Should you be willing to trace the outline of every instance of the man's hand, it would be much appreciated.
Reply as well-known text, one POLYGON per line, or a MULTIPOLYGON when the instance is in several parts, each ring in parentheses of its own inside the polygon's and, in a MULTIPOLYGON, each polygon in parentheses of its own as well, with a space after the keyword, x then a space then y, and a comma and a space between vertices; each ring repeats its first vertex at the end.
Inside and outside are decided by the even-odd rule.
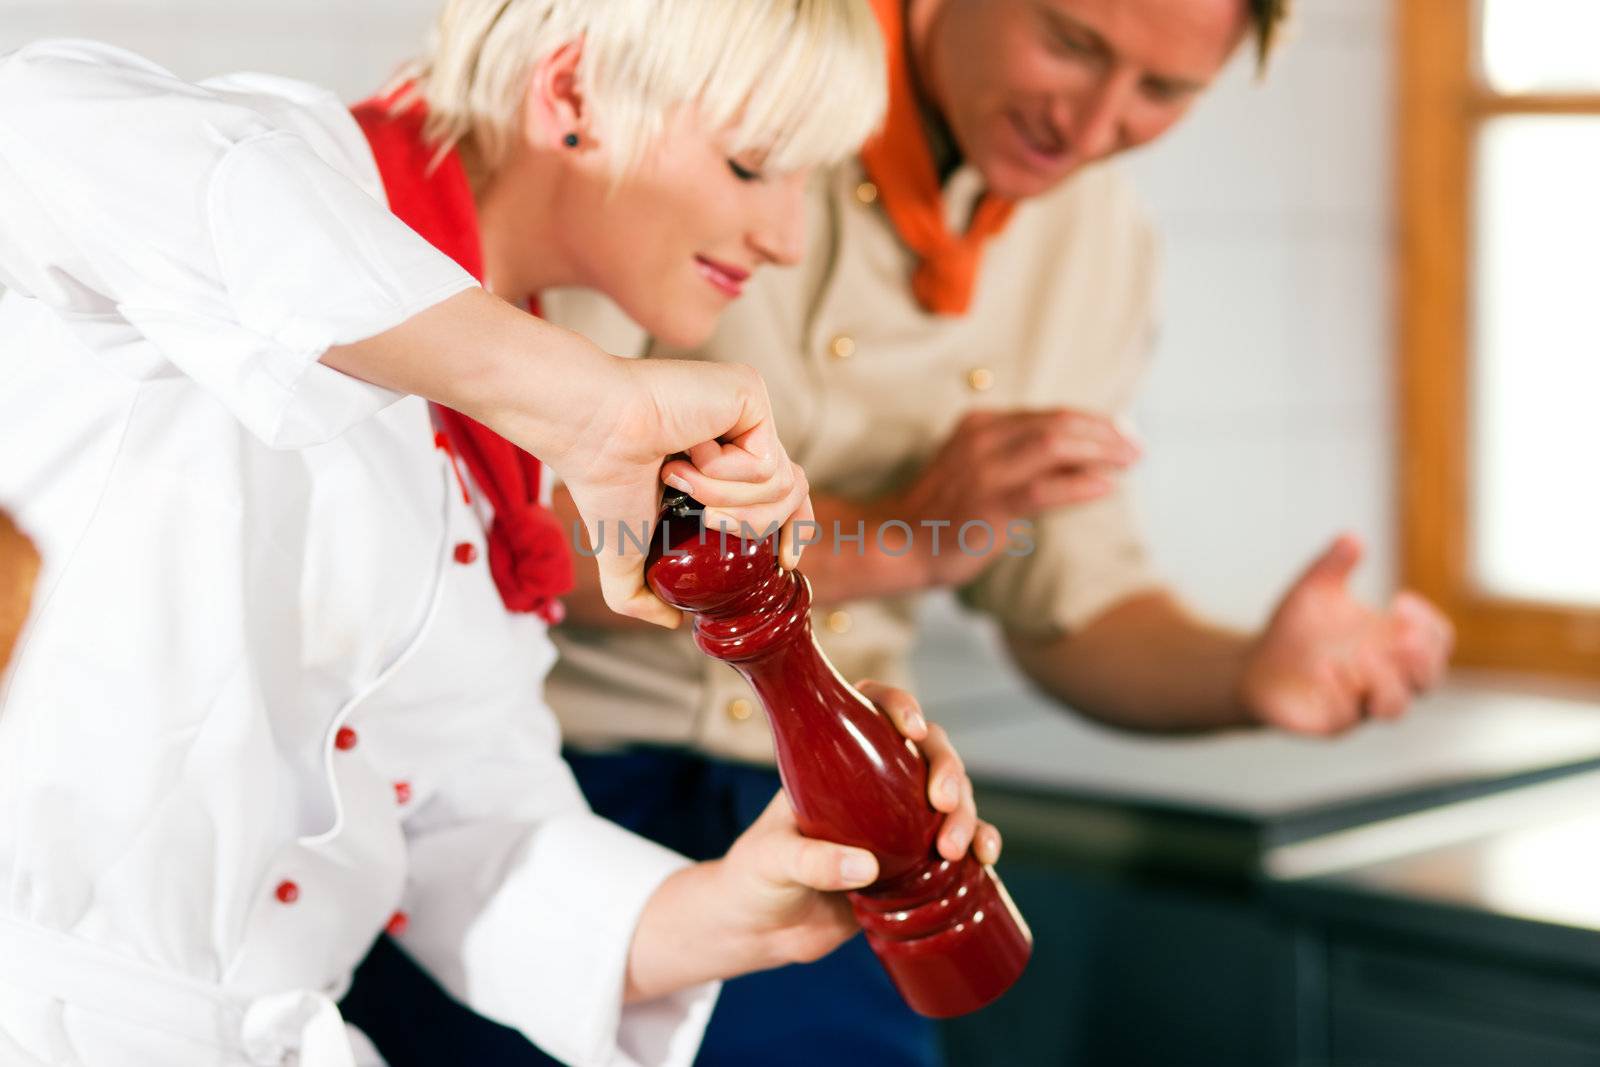
POLYGON ((986 522, 994 533, 995 552, 1004 548, 1008 523, 1064 506, 1084 503, 1106 495, 1115 487, 1114 479, 1142 456, 1138 444, 1104 415, 1066 409, 1039 411, 977 411, 967 414, 906 491, 881 500, 874 510, 879 521, 898 519, 912 526, 918 547, 931 547, 931 539, 921 522, 949 522, 949 529, 941 529, 941 551, 918 553, 928 566, 927 585, 934 587, 961 585, 975 578, 989 563, 988 557, 956 550, 958 533, 965 522, 986 522))
POLYGON ((1409 591, 1396 596, 1386 611, 1373 611, 1352 597, 1346 584, 1363 551, 1352 535, 1338 538, 1301 576, 1283 598, 1267 626, 1246 655, 1238 699, 1258 722, 1299 733, 1330 735, 1341 733, 1367 717, 1396 720, 1406 712, 1414 696, 1436 685, 1444 673, 1454 641, 1453 626, 1436 607, 1409 591))
MULTIPOLYGON (((1065 409, 1039 411, 985 411, 969 413, 905 490, 864 501, 821 495, 815 505, 820 548, 808 556, 807 573, 819 604, 864 600, 964 584, 979 575, 1013 540, 1009 525, 1056 508, 1091 501, 1113 490, 1116 477, 1140 458, 1140 447, 1106 416, 1065 409), (965 523, 986 523, 987 532, 962 534, 965 523), (830 539, 835 531, 855 542, 854 551, 830 539)), ((742 499, 738 492, 726 494, 709 480, 722 479, 725 487, 742 475, 742 462, 690 453, 687 461, 669 463, 662 474, 706 504, 742 499)), ((593 626, 598 613, 578 607, 578 614, 593 626)))

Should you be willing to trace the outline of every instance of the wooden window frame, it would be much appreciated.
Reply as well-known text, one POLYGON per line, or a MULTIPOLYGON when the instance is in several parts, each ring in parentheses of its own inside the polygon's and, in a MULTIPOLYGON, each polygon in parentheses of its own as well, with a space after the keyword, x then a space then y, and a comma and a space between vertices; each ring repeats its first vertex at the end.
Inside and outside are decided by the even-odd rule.
POLYGON ((1600 679, 1600 611, 1492 596, 1473 583, 1469 546, 1471 351, 1470 320, 1474 150, 1478 128, 1487 119, 1506 114, 1600 114, 1600 94, 1503 94, 1490 91, 1478 75, 1475 0, 1401 0, 1398 4, 1398 140, 1400 236, 1398 274, 1401 568, 1404 582, 1438 602, 1458 627, 1457 664, 1600 679))

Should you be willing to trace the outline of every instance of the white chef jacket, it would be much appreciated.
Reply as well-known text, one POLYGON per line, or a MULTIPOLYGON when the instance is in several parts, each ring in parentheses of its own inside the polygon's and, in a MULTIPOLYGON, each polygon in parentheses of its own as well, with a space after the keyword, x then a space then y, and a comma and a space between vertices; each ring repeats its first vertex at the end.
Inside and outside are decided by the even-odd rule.
POLYGON ((317 362, 327 347, 373 336, 474 283, 389 213, 365 138, 339 101, 312 86, 251 75, 191 85, 128 53, 86 42, 44 42, 0 58, 0 308, 0 498, 44 555, 32 616, 0 699, 0 1062, 150 1067, 251 1063, 333 1067, 373 1057, 332 1005, 390 916, 405 914, 400 943, 457 997, 573 1064, 688 1063, 717 994, 714 984, 626 1009, 621 1001, 628 948, 643 902, 683 860, 590 814, 558 752, 557 729, 540 692, 554 653, 538 617, 506 613, 487 570, 483 526, 435 440, 426 404, 344 377, 317 362))

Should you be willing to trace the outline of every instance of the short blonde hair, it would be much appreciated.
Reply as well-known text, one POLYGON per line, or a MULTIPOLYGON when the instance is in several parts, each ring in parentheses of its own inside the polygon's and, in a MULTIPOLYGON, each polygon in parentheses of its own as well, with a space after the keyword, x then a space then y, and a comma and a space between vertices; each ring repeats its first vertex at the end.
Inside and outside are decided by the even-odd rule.
POLYGON ((619 177, 640 160, 660 134, 669 111, 694 104, 713 129, 731 128, 730 153, 766 152, 763 166, 781 172, 838 161, 853 152, 883 120, 887 91, 883 42, 867 0, 448 0, 423 56, 404 73, 429 109, 425 135, 442 149, 468 140, 488 171, 497 168, 516 139, 530 70, 564 45, 582 41, 577 87, 594 111, 594 133, 615 148, 619 177))

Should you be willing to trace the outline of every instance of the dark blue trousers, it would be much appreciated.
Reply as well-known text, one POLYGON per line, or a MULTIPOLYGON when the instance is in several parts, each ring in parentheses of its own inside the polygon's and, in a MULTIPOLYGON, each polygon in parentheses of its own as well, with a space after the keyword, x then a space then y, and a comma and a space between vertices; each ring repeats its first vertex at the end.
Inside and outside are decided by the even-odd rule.
MULTIPOLYGON (((696 1063, 700 1067, 937 1067, 942 1061, 936 1028, 907 1008, 860 936, 823 960, 742 977, 725 984, 696 1063)), ((719 857, 760 814, 779 787, 774 771, 711 759, 678 750, 643 749, 612 755, 567 754, 582 789, 598 814, 699 861, 719 857)), ((458 1063, 484 1067, 544 1067, 553 1063, 516 1032, 487 1022, 451 1000, 385 937, 362 966, 342 1007, 347 1018, 369 1034, 392 1067, 428 1067, 458 1063)))

